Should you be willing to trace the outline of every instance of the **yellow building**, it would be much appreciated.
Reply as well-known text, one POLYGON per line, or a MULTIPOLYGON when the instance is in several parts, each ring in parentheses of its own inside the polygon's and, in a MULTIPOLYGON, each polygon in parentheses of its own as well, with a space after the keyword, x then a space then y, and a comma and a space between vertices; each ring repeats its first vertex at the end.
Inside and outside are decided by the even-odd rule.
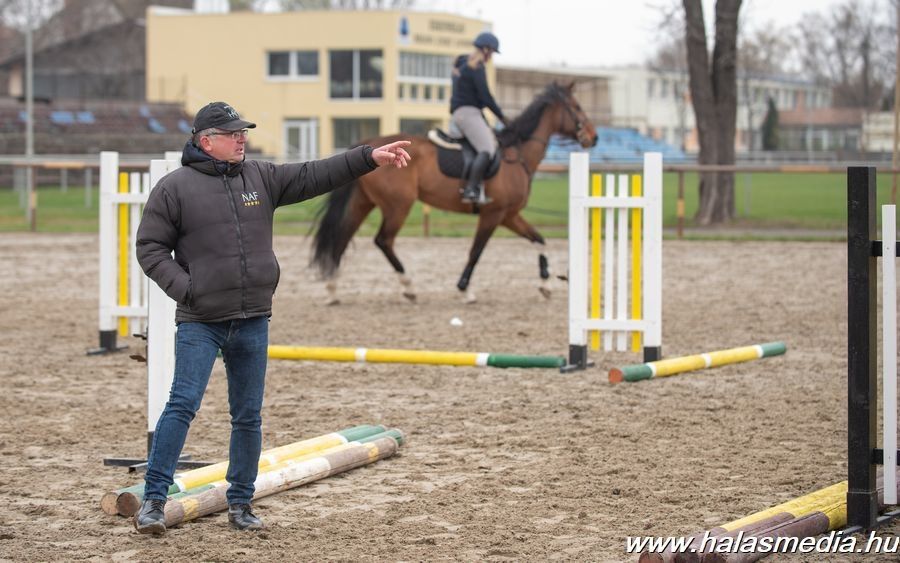
MULTIPOLYGON (((447 14, 389 11, 303 11, 283 13, 204 13, 153 7, 147 13, 146 87, 147 101, 178 101, 190 116, 209 101, 223 100, 233 105, 244 118, 258 123, 249 140, 252 147, 274 157, 299 161, 326 156, 373 135, 399 132, 420 134, 435 124, 446 125, 449 118, 450 76, 452 61, 458 54, 470 52, 473 37, 490 27, 486 22, 447 14)), ((489 81, 494 82, 493 65, 488 66, 489 81)))

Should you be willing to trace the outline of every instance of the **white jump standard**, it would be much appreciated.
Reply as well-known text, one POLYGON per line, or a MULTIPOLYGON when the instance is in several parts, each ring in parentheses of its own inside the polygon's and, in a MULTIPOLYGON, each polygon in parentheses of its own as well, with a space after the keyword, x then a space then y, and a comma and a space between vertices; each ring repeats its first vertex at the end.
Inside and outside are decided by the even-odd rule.
POLYGON ((588 153, 572 153, 570 157, 569 189, 569 364, 562 370, 584 369, 588 364, 588 333, 593 331, 594 349, 599 348, 599 336, 595 331, 603 331, 604 350, 625 351, 630 334, 633 351, 639 351, 643 345, 643 362, 649 362, 661 359, 662 259, 662 157, 660 153, 645 153, 642 176, 622 174, 606 176, 604 196, 600 194, 601 177, 596 175, 592 195, 588 193, 590 174, 588 153), (601 222, 605 228, 601 246, 601 222), (609 266, 603 268, 602 255, 609 266), (603 312, 600 316, 601 296, 603 312), (631 220, 629 242, 629 215, 631 220))

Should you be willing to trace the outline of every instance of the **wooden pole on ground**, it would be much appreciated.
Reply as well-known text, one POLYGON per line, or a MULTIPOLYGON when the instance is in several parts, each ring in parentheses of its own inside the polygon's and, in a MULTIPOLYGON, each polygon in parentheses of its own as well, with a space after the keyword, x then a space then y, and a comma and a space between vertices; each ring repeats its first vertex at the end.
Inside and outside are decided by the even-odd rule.
POLYGON ((609 373, 609 383, 619 383, 623 381, 633 382, 641 380, 678 374, 686 372, 753 360, 761 358, 784 354, 787 346, 781 342, 772 342, 762 344, 712 352, 697 355, 680 357, 641 364, 629 365, 611 369, 609 373))
MULTIPOLYGON (((338 445, 344 444, 384 432, 386 427, 379 425, 362 425, 300 441, 264 451, 260 457, 259 466, 261 470, 274 465, 286 459, 324 450, 338 445)), ((143 496, 144 484, 140 483, 133 486, 105 493, 101 499, 101 509, 106 513, 112 515, 132 516, 139 509, 143 496)), ((168 490, 168 495, 177 493, 225 478, 229 461, 219 463, 185 472, 176 476, 175 481, 168 490)))
MULTIPOLYGON (((328 454, 277 470, 264 472, 257 478, 254 500, 356 468, 394 455, 398 448, 397 441, 391 438, 382 438, 370 443, 355 445, 343 450, 328 454)), ((165 508, 165 522, 167 529, 187 521, 220 511, 227 508, 226 487, 221 487, 167 502, 165 508)))

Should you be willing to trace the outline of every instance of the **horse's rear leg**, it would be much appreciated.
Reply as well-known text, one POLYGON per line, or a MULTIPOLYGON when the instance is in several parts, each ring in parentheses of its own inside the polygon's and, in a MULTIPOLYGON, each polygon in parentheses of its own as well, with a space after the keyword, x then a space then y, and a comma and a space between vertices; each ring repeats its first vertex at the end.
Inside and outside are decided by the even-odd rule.
POLYGON ((374 240, 375 244, 383 253, 397 274, 401 285, 402 295, 411 302, 417 301, 411 278, 407 275, 404 267, 394 251, 393 246, 397 235, 408 215, 414 201, 410 202, 392 206, 386 209, 382 208, 383 221, 374 240))
MULTIPOLYGON (((344 231, 346 238, 346 242, 341 250, 341 255, 352 238, 370 212, 374 209, 375 205, 364 193, 357 192, 350 202, 345 217, 344 231)), ((340 302, 337 291, 338 283, 339 271, 336 271, 332 276, 326 280, 326 288, 327 294, 326 305, 338 305, 340 302)))
POLYGON ((464 270, 458 282, 457 287, 460 291, 464 292, 464 301, 467 303, 473 303, 477 300, 474 292, 469 288, 470 280, 475 267, 486 245, 499 223, 499 217, 492 215, 491 216, 481 215, 479 221, 475 237, 469 254, 469 258, 464 270))
POLYGON ((544 297, 549 299, 551 296, 549 262, 546 255, 546 246, 545 241, 541 234, 518 213, 505 219, 503 225, 524 238, 539 246, 538 255, 539 275, 541 280, 539 290, 544 297))

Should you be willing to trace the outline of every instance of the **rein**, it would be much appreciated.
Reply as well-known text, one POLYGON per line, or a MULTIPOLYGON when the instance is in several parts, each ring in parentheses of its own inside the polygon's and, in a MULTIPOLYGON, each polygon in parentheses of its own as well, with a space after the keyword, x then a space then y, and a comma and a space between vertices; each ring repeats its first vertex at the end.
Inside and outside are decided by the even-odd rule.
MULTIPOLYGON (((520 140, 514 145, 518 154, 518 158, 513 159, 509 159, 504 156, 503 161, 510 163, 517 163, 521 164, 530 180, 536 171, 537 166, 534 171, 529 171, 527 165, 522 156, 522 146, 529 142, 535 142, 541 144, 545 150, 549 146, 550 136, 545 140, 532 135, 524 140, 520 140)), ((566 111, 573 122, 575 126, 575 138, 580 142, 580 136, 585 123, 579 118, 566 99, 560 99, 562 106, 566 111)), ((560 123, 558 129, 562 131, 562 124, 564 116, 560 114, 560 123)))

